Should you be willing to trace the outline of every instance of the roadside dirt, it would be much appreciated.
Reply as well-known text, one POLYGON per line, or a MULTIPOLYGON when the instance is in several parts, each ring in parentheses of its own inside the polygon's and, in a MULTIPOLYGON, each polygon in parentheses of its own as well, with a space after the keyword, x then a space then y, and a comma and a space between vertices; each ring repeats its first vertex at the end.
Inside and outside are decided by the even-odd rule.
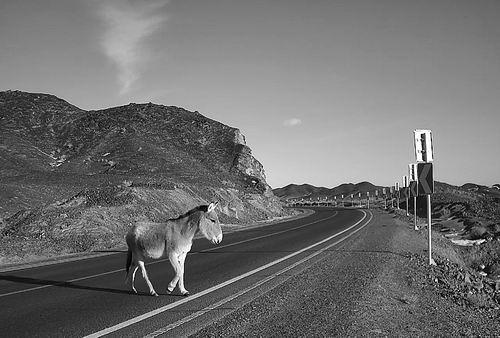
POLYGON ((438 265, 433 267, 427 264, 427 230, 414 231, 413 226, 395 215, 382 211, 374 211, 374 218, 371 225, 356 234, 331 251, 321 260, 277 287, 259 297, 197 333, 195 337, 246 336, 440 336, 446 337, 465 336, 498 336, 500 332, 500 312, 497 300, 500 295, 500 290, 483 280, 472 271, 467 270, 453 246, 436 232, 433 241, 433 256, 438 265))

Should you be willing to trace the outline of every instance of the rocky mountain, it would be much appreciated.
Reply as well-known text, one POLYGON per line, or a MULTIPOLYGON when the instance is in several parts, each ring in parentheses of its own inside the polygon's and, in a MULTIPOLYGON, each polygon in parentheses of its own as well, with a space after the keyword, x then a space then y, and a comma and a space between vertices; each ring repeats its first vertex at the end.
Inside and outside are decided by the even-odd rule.
POLYGON ((299 185, 291 184, 281 188, 277 188, 273 190, 274 194, 284 200, 300 198, 326 198, 324 197, 332 198, 336 196, 362 193, 371 192, 384 187, 374 185, 369 182, 361 182, 356 184, 350 183, 346 184, 342 184, 334 188, 318 187, 306 184, 299 185))
POLYGON ((136 175, 153 174, 164 177, 193 183, 208 182, 212 184, 254 188, 261 192, 268 190, 262 165, 253 157, 244 137, 239 130, 207 118, 197 112, 190 112, 180 108, 150 104, 136 104, 95 111, 84 111, 54 96, 42 94, 33 94, 15 91, 0 92, 0 109, 2 137, 0 173, 2 177, 37 172, 75 173, 89 175, 106 173, 136 175))
POLYGON ((131 222, 139 219, 160 220, 176 216, 195 206, 210 200, 220 200, 221 221, 233 223, 267 218, 283 214, 282 204, 273 194, 267 183, 263 166, 253 155, 240 131, 208 118, 197 112, 191 112, 178 107, 153 104, 134 104, 101 110, 86 111, 52 95, 14 91, 0 92, 0 241, 24 236, 28 239, 44 238, 54 244, 69 234, 81 236, 84 249, 102 247, 106 242, 115 244, 131 222))

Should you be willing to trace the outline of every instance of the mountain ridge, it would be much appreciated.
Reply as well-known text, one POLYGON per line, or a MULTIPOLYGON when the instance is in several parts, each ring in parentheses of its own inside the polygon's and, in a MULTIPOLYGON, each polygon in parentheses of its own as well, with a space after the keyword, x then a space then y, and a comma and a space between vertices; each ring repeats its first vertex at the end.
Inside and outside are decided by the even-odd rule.
MULTIPOLYGON (((305 183, 303 184, 289 184, 283 187, 273 189, 274 194, 284 200, 302 198, 306 199, 325 198, 325 197, 330 198, 336 196, 362 193, 371 192, 385 188, 388 192, 390 187, 375 185, 366 181, 355 184, 351 183, 344 183, 332 188, 323 187, 319 187, 305 183)), ((443 182, 435 181, 435 187, 436 191, 458 190, 465 192, 475 192, 480 194, 495 195, 500 193, 500 184, 495 184, 490 187, 473 183, 466 183, 460 186, 456 186, 443 182)))
MULTIPOLYGON (((211 173, 214 169, 220 172, 240 175, 243 180, 248 176, 256 178, 264 185, 260 188, 267 188, 263 167, 260 162, 253 157, 244 137, 239 130, 205 117, 197 112, 192 112, 173 106, 156 105, 151 103, 139 104, 132 103, 127 105, 99 110, 86 111, 52 95, 13 91, 0 93, 1 121, 5 142, 9 137, 13 142, 2 147, 4 162, 23 163, 22 169, 29 171, 34 169, 43 171, 76 172, 91 174, 100 173, 111 169, 123 173, 131 171, 135 173, 154 172, 160 174, 181 169, 176 164, 183 162, 188 163, 181 168, 188 173, 195 169, 194 177, 202 174, 211 179, 215 179, 211 173), (9 147, 23 156, 5 152, 9 147), (17 148, 15 143, 31 150, 27 151, 17 148), (164 153, 176 155, 168 158, 164 153)), ((0 167, 2 176, 9 176, 9 171, 15 171, 16 164, 8 168, 0 167)))
POLYGON ((296 185, 298 184, 290 184, 284 187, 273 189, 273 192, 276 196, 286 200, 288 199, 301 198, 324 198, 326 197, 331 198, 335 196, 351 194, 365 193, 369 191, 373 191, 379 189, 385 188, 387 187, 378 186, 366 181, 355 184, 351 183, 344 183, 332 188, 318 187, 307 184, 296 185))

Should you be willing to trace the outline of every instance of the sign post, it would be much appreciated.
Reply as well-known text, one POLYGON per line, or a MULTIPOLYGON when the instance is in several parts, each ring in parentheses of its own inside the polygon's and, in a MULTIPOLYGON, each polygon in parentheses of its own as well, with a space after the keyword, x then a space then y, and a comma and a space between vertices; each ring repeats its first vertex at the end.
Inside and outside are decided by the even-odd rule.
POLYGON ((384 200, 384 209, 387 209, 387 201, 386 192, 386 188, 382 188, 382 192, 384 200))
POLYGON ((399 182, 395 182, 395 187, 396 201, 397 203, 396 208, 399 209, 400 202, 399 200, 400 196, 399 189, 400 191, 399 186, 399 182))
POLYGON ((409 187, 410 193, 410 197, 413 197, 413 201, 414 221, 414 230, 418 230, 417 223, 417 170, 417 164, 409 164, 409 175, 410 183, 409 187))
POLYGON ((427 195, 427 201, 428 231, 428 246, 429 264, 432 265, 437 265, 436 264, 432 257, 432 242, 431 238, 432 234, 431 195, 434 191, 433 170, 433 157, 432 136, 430 130, 414 130, 414 139, 415 151, 417 166, 417 175, 418 181, 417 190, 418 196, 427 195))
POLYGON ((370 209, 370 194, 371 193, 367 192, 367 208, 370 209))
POLYGON ((407 192, 408 184, 408 178, 407 176, 403 176, 402 179, 403 189, 403 193, 406 203, 406 216, 409 216, 409 212, 408 197, 408 190, 407 192))

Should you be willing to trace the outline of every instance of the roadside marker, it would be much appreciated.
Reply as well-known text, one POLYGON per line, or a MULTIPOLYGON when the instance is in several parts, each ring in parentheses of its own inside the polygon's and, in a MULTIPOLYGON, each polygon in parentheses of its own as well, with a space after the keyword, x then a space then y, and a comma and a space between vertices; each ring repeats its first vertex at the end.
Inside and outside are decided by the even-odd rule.
POLYGON ((434 191, 433 172, 432 161, 433 163, 433 154, 432 135, 430 130, 414 130, 414 139, 415 153, 417 165, 417 172, 418 180, 417 193, 419 196, 426 195, 427 199, 428 232, 428 246, 429 264, 432 265, 437 265, 436 264, 432 257, 432 228, 431 201, 431 195, 434 191))
POLYGON ((418 185, 417 192, 419 196, 428 195, 432 194, 434 191, 433 168, 433 163, 418 163, 417 167, 418 179, 418 185))

